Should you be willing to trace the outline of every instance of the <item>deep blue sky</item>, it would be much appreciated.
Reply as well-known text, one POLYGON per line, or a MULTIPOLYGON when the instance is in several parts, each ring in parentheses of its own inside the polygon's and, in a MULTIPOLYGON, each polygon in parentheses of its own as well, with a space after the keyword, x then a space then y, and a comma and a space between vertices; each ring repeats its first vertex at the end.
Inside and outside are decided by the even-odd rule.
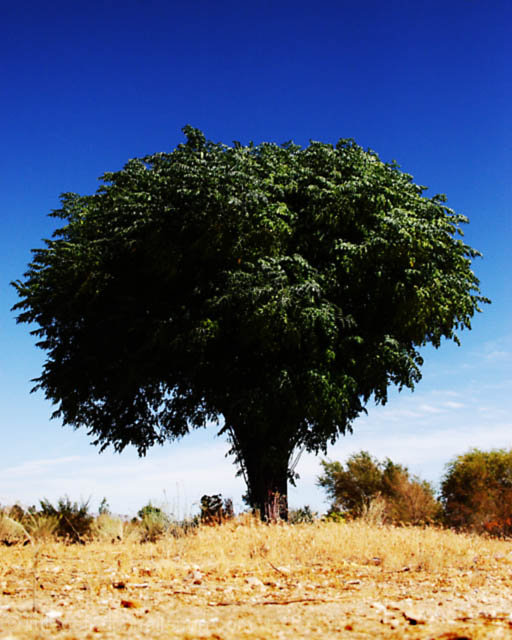
MULTIPOLYGON (((33 248, 52 232, 54 222, 45 215, 58 206, 61 191, 93 192, 103 171, 119 169, 129 158, 174 148, 183 138, 181 127, 189 122, 215 141, 288 141, 305 144, 311 139, 329 142, 349 136, 389 161, 394 159, 431 193, 447 193, 449 206, 471 218, 465 238, 486 256, 474 264, 485 294, 493 299, 458 349, 450 345, 427 355, 424 381, 414 395, 401 395, 354 426, 356 437, 342 439, 328 454, 338 459, 363 446, 379 457, 392 456, 435 481, 449 457, 472 446, 510 446, 512 371, 512 301, 510 281, 511 199, 511 43, 512 6, 508 1, 476 0, 289 2, 177 2, 157 0, 118 2, 31 2, 3 4, 0 25, 0 113, 2 128, 0 251, 0 385, 2 444, 0 451, 0 503, 63 495, 109 497, 115 510, 133 510, 142 500, 183 491, 192 504, 200 491, 240 495, 229 460, 223 460, 223 443, 200 433, 179 446, 154 451, 140 464, 132 454, 98 456, 83 433, 64 430, 48 419, 52 407, 39 395, 29 395, 30 379, 38 375, 43 358, 24 326, 16 326, 10 308, 16 299, 9 282, 22 276, 33 248)), ((292 499, 322 507, 322 495, 313 487, 319 461, 306 458, 302 464, 302 479, 292 499)))

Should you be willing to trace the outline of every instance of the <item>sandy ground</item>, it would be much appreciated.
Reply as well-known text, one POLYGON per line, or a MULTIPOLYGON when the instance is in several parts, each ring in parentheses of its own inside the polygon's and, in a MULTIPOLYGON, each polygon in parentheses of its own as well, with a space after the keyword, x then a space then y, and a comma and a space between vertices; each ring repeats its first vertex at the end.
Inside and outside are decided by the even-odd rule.
POLYGON ((245 562, 240 553, 230 555, 226 549, 207 548, 208 538, 202 542, 201 553, 180 549, 180 541, 141 545, 64 545, 53 544, 3 548, 0 553, 0 640, 34 640, 38 638, 80 639, 143 638, 209 639, 274 638, 440 638, 449 639, 512 638, 512 562, 506 542, 491 551, 495 555, 452 566, 424 569, 413 564, 393 568, 379 556, 349 559, 333 554, 313 562, 309 553, 291 553, 283 546, 283 563, 279 563, 279 538, 272 553, 254 552, 265 544, 265 531, 261 531, 245 562))

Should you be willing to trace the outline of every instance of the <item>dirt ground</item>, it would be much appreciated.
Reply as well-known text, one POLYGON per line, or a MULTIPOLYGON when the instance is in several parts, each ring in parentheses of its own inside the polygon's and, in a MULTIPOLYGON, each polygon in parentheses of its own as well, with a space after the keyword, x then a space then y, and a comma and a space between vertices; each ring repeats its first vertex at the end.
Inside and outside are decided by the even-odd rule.
POLYGON ((237 640, 241 639, 352 638, 440 638, 449 639, 512 638, 512 559, 508 543, 465 538, 460 542, 442 537, 423 540, 420 533, 368 529, 350 530, 339 526, 326 529, 246 527, 204 532, 179 540, 165 540, 152 544, 107 544, 67 545, 51 543, 3 548, 0 552, 0 640, 70 639, 156 638, 237 640))

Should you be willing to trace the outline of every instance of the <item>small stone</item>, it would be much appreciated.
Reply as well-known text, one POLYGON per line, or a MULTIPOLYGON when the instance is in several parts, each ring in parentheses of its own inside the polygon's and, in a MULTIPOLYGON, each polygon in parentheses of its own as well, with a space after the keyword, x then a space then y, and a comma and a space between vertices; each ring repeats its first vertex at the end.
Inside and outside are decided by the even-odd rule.
POLYGON ((141 603, 137 601, 133 600, 126 600, 122 599, 120 605, 121 603, 121 607, 126 608, 139 608, 141 607, 141 603))
POLYGON ((192 581, 193 584, 198 584, 198 585, 202 583, 202 579, 203 575, 202 572, 197 569, 195 569, 188 574, 188 579, 192 581))
POLYGON ((112 586, 116 589, 125 589, 126 587, 126 583, 123 581, 115 581, 117 582, 113 582, 112 586))
POLYGON ((53 610, 47 611, 45 615, 50 618, 54 619, 58 618, 61 614, 59 611, 53 610))
POLYGON ((255 588, 264 588, 264 585, 261 580, 260 581, 257 577, 251 576, 247 578, 246 577, 245 581, 250 587, 255 588))
POLYGON ((402 612, 403 615, 410 625, 421 625, 426 623, 424 616, 422 616, 417 612, 413 610, 407 610, 402 612))

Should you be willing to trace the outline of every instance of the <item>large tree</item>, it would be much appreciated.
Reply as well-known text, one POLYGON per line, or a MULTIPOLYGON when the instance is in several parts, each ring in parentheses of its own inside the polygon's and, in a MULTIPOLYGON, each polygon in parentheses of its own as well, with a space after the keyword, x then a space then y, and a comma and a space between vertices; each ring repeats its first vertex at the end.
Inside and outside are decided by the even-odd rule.
POLYGON ((143 456, 151 445, 182 437, 191 429, 214 424, 230 440, 232 451, 248 485, 248 501, 265 515, 279 495, 286 513, 287 481, 293 477, 291 461, 297 450, 324 451, 327 444, 346 432, 371 398, 384 404, 390 385, 413 388, 420 377, 422 359, 418 349, 428 343, 438 347, 443 337, 458 342, 456 331, 467 327, 483 299, 470 260, 479 254, 463 242, 460 224, 468 220, 445 206, 444 196, 425 197, 410 176, 348 139, 334 145, 312 142, 305 149, 291 143, 229 146, 208 142, 198 129, 184 127, 187 141, 172 151, 129 161, 121 171, 102 175, 103 184, 94 195, 63 194, 61 208, 51 214, 66 222, 42 248, 36 250, 23 280, 17 281, 19 322, 36 323, 35 335, 48 356, 36 385, 57 406, 54 415, 75 428, 85 427, 101 450, 111 444, 118 452, 131 443, 143 456))

